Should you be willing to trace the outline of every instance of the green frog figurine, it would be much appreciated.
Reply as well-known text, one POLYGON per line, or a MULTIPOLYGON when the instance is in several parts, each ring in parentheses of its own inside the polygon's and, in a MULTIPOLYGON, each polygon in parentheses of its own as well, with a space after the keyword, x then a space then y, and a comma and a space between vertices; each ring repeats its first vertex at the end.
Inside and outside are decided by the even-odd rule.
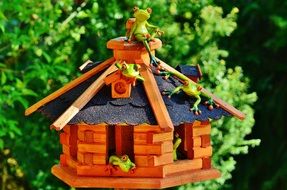
POLYGON ((178 148, 182 141, 182 139, 180 138, 178 133, 175 133, 175 136, 173 146, 173 159, 174 161, 178 160, 177 149, 178 148))
POLYGON ((134 7, 134 12, 135 22, 132 27, 128 37, 128 41, 130 44, 133 34, 137 41, 142 42, 149 54, 151 64, 155 66, 158 66, 158 62, 154 56, 152 55, 150 47, 148 42, 154 40, 155 35, 162 35, 163 33, 164 32, 160 31, 158 27, 154 25, 148 23, 148 20, 152 11, 151 7, 145 10, 137 8, 139 7, 134 7), (153 32, 149 33, 149 31, 150 30, 153 32))
POLYGON ((123 172, 127 172, 131 171, 133 173, 136 166, 129 158, 128 155, 124 155, 120 157, 116 156, 117 155, 113 155, 109 157, 109 164, 111 164, 113 166, 118 166, 123 172))
POLYGON ((118 62, 114 65, 120 70, 121 70, 122 74, 123 75, 128 78, 136 79, 137 80, 144 81, 144 78, 140 75, 139 68, 140 70, 140 65, 136 64, 127 64, 124 60, 122 63, 118 62))
POLYGON ((196 98, 196 100, 192 107, 191 106, 190 111, 193 111, 195 115, 197 115, 201 114, 201 110, 198 107, 198 106, 201 101, 201 96, 203 96, 207 98, 209 100, 203 103, 206 105, 207 105, 209 110, 212 110, 214 105, 217 107, 219 106, 213 101, 213 100, 211 97, 201 91, 202 87, 198 84, 192 81, 187 77, 184 75, 180 73, 176 73, 168 71, 163 71, 157 70, 158 74, 165 76, 165 80, 166 79, 170 76, 174 76, 178 79, 183 83, 182 85, 178 86, 172 90, 165 90, 161 93, 164 95, 168 95, 168 98, 171 98, 171 96, 180 92, 181 91, 182 91, 188 96, 196 98))

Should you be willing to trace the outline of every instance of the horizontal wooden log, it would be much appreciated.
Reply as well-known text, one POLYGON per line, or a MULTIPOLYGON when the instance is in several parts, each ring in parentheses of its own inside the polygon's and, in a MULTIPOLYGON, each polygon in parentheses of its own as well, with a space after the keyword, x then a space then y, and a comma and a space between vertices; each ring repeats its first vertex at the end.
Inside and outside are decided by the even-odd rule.
POLYGON ((201 121, 201 125, 209 125, 210 123, 210 121, 208 120, 204 121, 201 121))
POLYGON ((106 154, 100 154, 86 153, 78 152, 77 157, 79 163, 83 165, 85 165, 100 164, 105 165, 107 162, 107 158, 106 154))
POLYGON ((147 133, 134 133, 134 144, 139 144, 137 145, 142 144, 147 144, 147 133))
POLYGON ((79 131, 78 129, 78 140, 82 142, 85 142, 85 135, 84 131, 79 131))
POLYGON ((78 162, 85 165, 92 165, 93 163, 93 153, 86 153, 78 152, 77 157, 78 162))
POLYGON ((97 124, 95 125, 81 124, 76 125, 78 126, 78 131, 83 131, 90 130, 95 132, 96 133, 106 133, 108 125, 106 124, 97 124))
POLYGON ((106 154, 107 150, 107 146, 104 144, 93 144, 81 143, 82 142, 78 143, 78 151, 81 152, 85 153, 85 152, 89 153, 93 153, 106 154))
POLYGON ((188 151, 187 153, 187 157, 190 159, 198 158, 209 157, 212 155, 212 148, 210 145, 209 147, 203 148, 199 147, 193 148, 194 149, 188 151))
POLYGON ((204 135, 210 135, 211 131, 211 125, 209 124, 210 125, 200 126, 192 127, 192 136, 194 137, 204 135))
POLYGON ((160 156, 140 156, 136 155, 135 158, 135 162, 136 166, 158 166, 173 163, 173 153, 167 153, 160 156))
POLYGON ((202 157, 203 167, 201 168, 206 169, 210 169, 211 167, 211 158, 209 157, 204 157, 203 159, 202 157))
POLYGON ((77 171, 77 175, 82 176, 113 176, 132 177, 164 177, 165 175, 164 170, 162 166, 154 167, 136 167, 136 170, 135 168, 134 173, 130 172, 123 172, 120 168, 116 167, 112 167, 107 165, 98 165, 88 166, 78 165, 76 169, 77 171))
POLYGON ((161 155, 165 153, 168 153, 173 151, 173 146, 172 142, 167 141, 159 144, 155 144, 139 145, 134 145, 134 154, 137 155, 161 155))
POLYGON ((134 131, 135 133, 139 133, 144 132, 144 133, 149 132, 161 132, 161 128, 157 125, 153 125, 144 124, 140 125, 134 126, 134 131))
POLYGON ((80 164, 84 164, 85 162, 84 157, 84 153, 80 152, 78 152, 77 155, 77 160, 80 164))
POLYGON ((67 155, 63 154, 61 154, 60 157, 60 165, 63 166, 67 166, 67 155))
POLYGON ((173 132, 166 132, 162 133, 155 133, 157 134, 148 133, 148 143, 154 143, 168 141, 172 141, 173 139, 173 132))
POLYGON ((94 143, 94 132, 91 130, 87 130, 85 131, 84 132, 84 141, 87 143, 94 143))
POLYGON ((184 123, 183 125, 188 128, 190 127, 190 128, 194 127, 198 127, 203 126, 201 121, 199 121, 195 120, 194 122, 190 123, 184 123))
POLYGON ((62 148, 62 152, 67 155, 71 155, 70 152, 70 147, 68 145, 64 145, 63 143, 62 148))
POLYGON ((70 125, 66 125, 63 129, 64 132, 68 134, 70 134, 70 125))
POLYGON ((107 156, 104 154, 93 154, 93 164, 100 164, 104 165, 107 164, 107 156))
POLYGON ((160 142, 168 141, 172 141, 173 139, 173 133, 171 132, 153 133, 155 132, 137 133, 139 132, 135 133, 134 134, 134 143, 137 144, 152 144, 160 142))
POLYGON ((82 142, 87 142, 94 143, 105 144, 107 141, 107 137, 106 133, 96 133, 90 130, 85 130, 87 131, 78 131, 78 139, 82 142), (88 132, 92 132, 92 136, 91 138, 93 139, 89 139, 87 136, 88 132))
POLYGON ((97 143, 106 144, 108 140, 107 137, 107 135, 105 134, 94 134, 93 138, 95 143, 97 143))
POLYGON ((191 122, 192 127, 196 127, 199 126, 197 127, 202 126, 202 122, 200 121, 195 120, 192 124, 191 122))
POLYGON ((62 132, 60 134, 60 143, 64 145, 69 145, 70 144, 70 140, 68 139, 70 139, 70 135, 66 134, 68 133, 62 132))
POLYGON ((179 160, 174 162, 173 164, 169 164, 165 166, 164 167, 166 174, 167 175, 174 174, 186 171, 193 170, 201 169, 203 165, 202 159, 200 157, 199 159, 187 160, 179 160))
POLYGON ((202 135, 201 138, 201 147, 205 148, 206 147, 210 146, 211 144, 211 142, 210 135, 202 135))
POLYGON ((78 165, 77 161, 73 159, 70 157, 66 157, 67 163, 68 166, 72 168, 76 169, 77 165, 78 165))
POLYGON ((192 141, 192 146, 195 147, 200 147, 202 145, 202 141, 201 137, 196 137, 192 138, 192 139, 191 143, 192 141))
POLYGON ((187 140, 184 142, 184 150, 187 151, 195 147, 201 147, 201 137, 193 137, 189 139, 185 139, 187 140))

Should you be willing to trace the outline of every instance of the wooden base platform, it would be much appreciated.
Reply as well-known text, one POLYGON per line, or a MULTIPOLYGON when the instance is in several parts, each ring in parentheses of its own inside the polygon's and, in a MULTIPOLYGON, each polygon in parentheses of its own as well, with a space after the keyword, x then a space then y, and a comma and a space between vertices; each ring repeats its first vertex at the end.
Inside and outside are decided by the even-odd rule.
POLYGON ((89 187, 97 188, 117 188, 140 189, 158 189, 176 186, 181 185, 188 183, 202 181, 216 178, 220 177, 220 172, 215 169, 205 169, 188 171, 182 172, 175 174, 169 175, 163 178, 140 178, 118 177, 93 177, 77 176, 75 171, 70 168, 58 165, 54 165, 51 170, 54 175, 64 182, 73 187, 82 188, 91 188, 89 187))

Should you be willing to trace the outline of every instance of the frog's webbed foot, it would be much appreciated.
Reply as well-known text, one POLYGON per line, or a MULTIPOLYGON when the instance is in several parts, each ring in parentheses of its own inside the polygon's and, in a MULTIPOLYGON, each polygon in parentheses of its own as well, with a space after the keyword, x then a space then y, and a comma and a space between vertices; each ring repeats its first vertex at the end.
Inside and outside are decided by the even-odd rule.
POLYGON ((115 169, 114 165, 110 164, 109 163, 106 167, 105 172, 108 172, 110 176, 111 174, 112 176, 113 171, 112 173, 113 169, 115 169))
POLYGON ((190 107, 190 111, 193 111, 195 115, 200 115, 201 114, 201 110, 197 107, 199 106, 194 105, 191 109, 190 107))
POLYGON ((134 174, 136 169, 135 165, 134 167, 133 167, 128 171, 132 174, 134 174))
POLYGON ((168 95, 168 98, 171 98, 172 94, 172 91, 167 90, 163 90, 162 93, 162 95, 168 95))
POLYGON ((213 99, 210 98, 209 100, 204 102, 205 105, 209 107, 208 108, 209 110, 213 110, 214 106, 217 108, 219 107, 219 105, 215 103, 213 99))
POLYGON ((167 80, 172 74, 171 72, 165 71, 158 69, 156 71, 157 76, 158 75, 163 76, 163 79, 167 80))
POLYGON ((153 66, 158 67, 159 65, 159 61, 157 61, 155 57, 152 55, 150 57, 150 62, 153 66))
POLYGON ((144 78, 142 76, 138 75, 137 77, 136 75, 136 79, 140 81, 144 81, 144 78))

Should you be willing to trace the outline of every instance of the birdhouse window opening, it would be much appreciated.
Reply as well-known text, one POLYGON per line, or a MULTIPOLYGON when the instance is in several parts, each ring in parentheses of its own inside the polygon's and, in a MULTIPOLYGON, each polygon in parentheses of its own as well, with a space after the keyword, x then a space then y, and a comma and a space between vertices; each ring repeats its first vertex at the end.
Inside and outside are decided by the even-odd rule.
POLYGON ((177 160, 182 160, 187 159, 191 160, 198 159, 202 159, 203 165, 203 167, 208 168, 212 167, 211 166, 211 159, 212 151, 210 134, 211 132, 211 127, 209 121, 200 122, 196 121, 192 123, 186 123, 179 126, 175 127, 174 136, 174 147, 177 143, 178 145, 174 151, 176 154, 177 160))
POLYGON ((134 138, 133 131, 134 133, 133 126, 127 125, 117 125, 115 126, 109 126, 109 132, 108 136, 109 144, 108 150, 109 156, 115 155, 120 156, 124 155, 128 155, 131 161, 134 161, 134 138))
POLYGON ((181 126, 176 126, 173 135, 174 139, 173 140, 173 157, 174 161, 183 160, 187 159, 187 155, 185 149, 186 151, 185 145, 186 147, 186 140, 183 127, 181 126))
POLYGON ((115 134, 115 125, 109 125, 108 128, 108 139, 107 137, 108 143, 107 141, 108 145, 108 157, 115 154, 116 153, 116 149, 115 134))

